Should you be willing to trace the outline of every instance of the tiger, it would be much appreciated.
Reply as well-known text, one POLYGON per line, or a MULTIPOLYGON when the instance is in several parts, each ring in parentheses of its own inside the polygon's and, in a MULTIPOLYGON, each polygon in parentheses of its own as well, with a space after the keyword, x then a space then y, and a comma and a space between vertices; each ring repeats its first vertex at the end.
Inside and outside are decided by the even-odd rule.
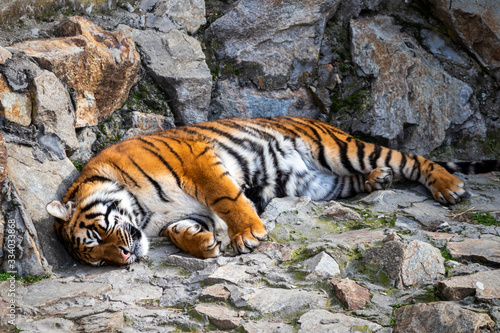
POLYGON ((89 161, 61 200, 51 201, 46 207, 47 212, 54 217, 55 232, 70 254, 81 262, 96 266, 107 265, 128 265, 147 256, 149 245, 148 237, 165 237, 182 250, 198 258, 218 257, 231 247, 235 255, 249 253, 266 239, 267 231, 259 215, 273 198, 289 196, 307 196, 316 201, 325 201, 351 197, 357 193, 388 189, 395 178, 402 178, 421 183, 429 189, 434 199, 445 205, 458 203, 466 192, 463 182, 451 173, 458 171, 470 173, 500 170, 500 161, 466 162, 456 163, 434 162, 421 156, 402 152, 360 140, 325 122, 301 117, 282 116, 274 117, 225 119, 178 127, 147 135, 136 136, 117 143, 103 150, 89 161))

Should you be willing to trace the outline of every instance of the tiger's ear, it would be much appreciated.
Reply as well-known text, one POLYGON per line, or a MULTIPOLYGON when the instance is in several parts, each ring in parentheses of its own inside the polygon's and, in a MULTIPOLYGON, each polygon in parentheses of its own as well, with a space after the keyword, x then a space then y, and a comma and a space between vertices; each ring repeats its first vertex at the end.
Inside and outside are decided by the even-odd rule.
POLYGON ((57 218, 61 219, 65 221, 69 221, 71 218, 73 214, 75 205, 74 202, 69 201, 65 203, 62 202, 57 200, 55 200, 46 205, 46 209, 49 214, 57 218))

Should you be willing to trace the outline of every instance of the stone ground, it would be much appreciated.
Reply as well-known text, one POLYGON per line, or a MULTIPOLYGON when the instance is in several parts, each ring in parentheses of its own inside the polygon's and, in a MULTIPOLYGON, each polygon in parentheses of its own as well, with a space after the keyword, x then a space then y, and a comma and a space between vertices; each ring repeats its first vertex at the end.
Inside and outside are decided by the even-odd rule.
POLYGON ((0 326, 0 330, 22 332, 159 332, 200 331, 285 332, 500 332, 500 326, 500 204, 500 173, 461 177, 467 182, 469 195, 457 206, 445 207, 435 203, 423 187, 405 183, 397 183, 393 189, 340 201, 341 204, 312 202, 307 198, 288 198, 272 201, 262 217, 271 233, 270 240, 250 254, 201 260, 183 254, 167 240, 153 239, 149 258, 125 268, 113 267, 94 268, 81 265, 58 271, 51 277, 32 284, 16 282, 14 298, 9 293, 9 281, 0 282, 0 323, 9 321, 9 300, 16 299, 15 325, 0 326), (488 226, 478 222, 486 223, 488 219, 493 225, 488 226))

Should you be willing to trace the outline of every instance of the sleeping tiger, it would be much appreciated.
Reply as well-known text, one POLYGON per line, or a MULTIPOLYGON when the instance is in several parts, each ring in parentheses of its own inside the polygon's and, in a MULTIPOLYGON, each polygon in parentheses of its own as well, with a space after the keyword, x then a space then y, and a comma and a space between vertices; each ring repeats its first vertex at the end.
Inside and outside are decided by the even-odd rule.
POLYGON ((127 265, 148 254, 148 236, 167 236, 178 247, 196 257, 205 258, 218 256, 229 243, 236 254, 248 253, 266 238, 267 232, 259 216, 271 199, 286 196, 308 196, 318 201, 350 197, 357 193, 389 188, 394 176, 420 182, 428 188, 436 200, 444 204, 455 204, 465 194, 464 183, 446 170, 473 173, 480 171, 500 170, 500 160, 471 163, 436 163, 417 155, 407 154, 358 140, 331 125, 307 118, 279 117, 277 118, 227 119, 176 128, 153 134, 133 137, 109 147, 90 160, 61 201, 53 201, 47 205, 47 211, 55 217, 55 231, 69 252, 79 261, 93 265, 127 265))

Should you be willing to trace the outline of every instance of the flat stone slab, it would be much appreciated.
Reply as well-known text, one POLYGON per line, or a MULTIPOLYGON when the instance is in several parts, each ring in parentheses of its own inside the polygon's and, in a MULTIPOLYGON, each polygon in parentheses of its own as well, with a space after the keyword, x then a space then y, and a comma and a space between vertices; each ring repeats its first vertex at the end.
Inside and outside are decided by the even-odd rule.
POLYGON ((453 259, 460 260, 470 260, 474 261, 478 260, 483 262, 495 264, 500 264, 500 237, 488 235, 480 239, 467 239, 461 242, 450 242, 446 244, 453 259))
POLYGON ((340 300, 342 304, 352 311, 362 309, 365 305, 370 299, 370 291, 366 288, 361 286, 354 281, 349 279, 334 279, 330 281, 334 289, 336 297, 340 300))
POLYGON ((206 315, 211 322, 216 326, 221 329, 233 329, 241 325, 241 318, 237 312, 223 306, 207 304, 200 304, 195 307, 195 311, 203 315, 206 315))
POLYGON ((250 307, 263 314, 270 314, 283 316, 295 314, 306 309, 315 308, 321 308, 326 307, 328 301, 325 295, 319 292, 299 289, 264 288, 255 290, 255 291, 245 296, 247 302, 250 307))
POLYGON ((24 306, 37 307, 43 307, 54 303, 62 299, 83 296, 89 296, 91 297, 99 295, 111 290, 112 286, 104 283, 74 282, 63 283, 51 280, 46 280, 31 285, 27 287, 26 293, 22 298, 22 303, 24 306))
POLYGON ((376 332, 383 328, 379 325, 366 320, 353 317, 340 313, 332 313, 328 311, 320 309, 312 310, 306 313, 299 318, 298 322, 301 325, 298 333, 307 333, 311 332, 318 333, 343 332, 358 332, 357 328, 363 327, 365 329, 361 332, 376 332))
POLYGON ((324 238, 325 239, 335 243, 339 243, 343 241, 351 245, 365 244, 380 241, 382 241, 386 236, 383 229, 358 229, 360 230, 355 230, 343 232, 339 234, 330 235, 324 238))
POLYGON ((459 300, 469 296, 475 295, 478 300, 483 301, 498 299, 500 299, 500 269, 496 270, 480 272, 474 274, 462 276, 453 277, 447 280, 441 281, 437 284, 437 288, 446 300, 459 300))

